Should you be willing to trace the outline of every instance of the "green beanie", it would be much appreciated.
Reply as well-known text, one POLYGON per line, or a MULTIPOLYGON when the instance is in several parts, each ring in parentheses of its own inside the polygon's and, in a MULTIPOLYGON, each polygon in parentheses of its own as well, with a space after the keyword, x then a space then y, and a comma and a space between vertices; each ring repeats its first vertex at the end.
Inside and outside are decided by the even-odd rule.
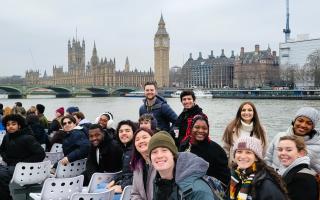
POLYGON ((160 147, 164 147, 169 149, 172 153, 175 158, 177 158, 178 152, 178 150, 173 139, 169 133, 165 131, 160 131, 153 135, 152 137, 150 141, 149 140, 148 149, 149 159, 151 159, 151 153, 153 149, 160 147))

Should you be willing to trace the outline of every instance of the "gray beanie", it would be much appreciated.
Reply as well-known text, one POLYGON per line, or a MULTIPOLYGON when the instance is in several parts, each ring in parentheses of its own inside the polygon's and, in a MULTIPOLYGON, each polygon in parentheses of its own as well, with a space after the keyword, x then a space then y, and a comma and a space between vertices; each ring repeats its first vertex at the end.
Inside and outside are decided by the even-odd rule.
POLYGON ((317 124, 319 120, 319 114, 318 110, 314 109, 316 108, 308 107, 303 107, 299 109, 296 114, 294 118, 294 122, 298 117, 303 116, 309 118, 312 122, 314 126, 314 128, 317 124))

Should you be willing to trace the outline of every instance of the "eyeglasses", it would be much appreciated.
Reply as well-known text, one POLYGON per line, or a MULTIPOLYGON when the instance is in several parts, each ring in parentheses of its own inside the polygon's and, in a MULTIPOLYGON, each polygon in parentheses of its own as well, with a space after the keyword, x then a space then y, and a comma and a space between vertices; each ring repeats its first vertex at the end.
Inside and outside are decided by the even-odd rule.
POLYGON ((72 121, 66 121, 68 122, 63 122, 62 125, 65 126, 66 124, 70 124, 69 125, 73 123, 72 121))

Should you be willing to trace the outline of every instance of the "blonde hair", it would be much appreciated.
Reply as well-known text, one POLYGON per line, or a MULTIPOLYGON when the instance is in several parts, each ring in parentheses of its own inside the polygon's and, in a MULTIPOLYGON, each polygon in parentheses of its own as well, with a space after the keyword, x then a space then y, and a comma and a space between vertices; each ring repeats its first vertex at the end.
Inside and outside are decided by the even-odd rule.
POLYGON ((306 146, 304 142, 303 138, 293 135, 289 136, 286 136, 280 137, 279 142, 285 140, 289 140, 295 143, 296 149, 297 147, 298 152, 304 151, 307 155, 307 151, 306 146))

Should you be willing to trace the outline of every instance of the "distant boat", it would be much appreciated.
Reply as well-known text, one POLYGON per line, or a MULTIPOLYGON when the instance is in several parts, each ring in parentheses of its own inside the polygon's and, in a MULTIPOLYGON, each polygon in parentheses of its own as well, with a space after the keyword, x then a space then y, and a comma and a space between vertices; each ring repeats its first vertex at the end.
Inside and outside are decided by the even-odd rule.
POLYGON ((133 91, 128 93, 127 93, 123 96, 128 97, 145 97, 144 92, 145 91, 133 91))
MULTIPOLYGON (((197 89, 198 90, 193 90, 194 94, 195 94, 196 98, 212 98, 213 96, 211 92, 209 91, 205 91, 197 89)), ((180 98, 180 96, 182 92, 182 90, 178 90, 172 94, 171 93, 171 97, 178 98, 180 98)))

